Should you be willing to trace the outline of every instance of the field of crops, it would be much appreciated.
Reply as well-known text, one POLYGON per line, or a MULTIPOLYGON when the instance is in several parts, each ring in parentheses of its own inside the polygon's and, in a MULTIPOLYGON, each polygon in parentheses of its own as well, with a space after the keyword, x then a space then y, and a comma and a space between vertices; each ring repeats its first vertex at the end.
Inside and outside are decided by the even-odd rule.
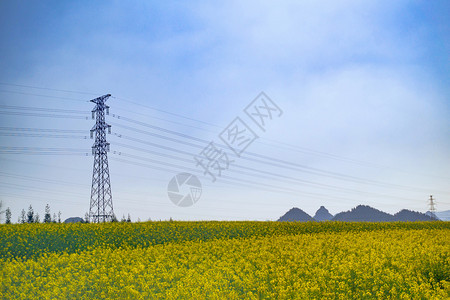
POLYGON ((0 225, 0 297, 4 299, 234 299, 450 299, 450 222, 398 223, 335 223, 221 222, 147 222, 140 223, 78 224, 34 224, 0 225))

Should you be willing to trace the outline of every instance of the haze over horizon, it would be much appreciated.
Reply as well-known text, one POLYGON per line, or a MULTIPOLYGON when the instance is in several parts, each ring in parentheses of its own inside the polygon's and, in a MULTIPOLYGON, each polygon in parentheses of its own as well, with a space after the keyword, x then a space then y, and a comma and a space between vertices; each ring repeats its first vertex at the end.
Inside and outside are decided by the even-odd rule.
POLYGON ((248 1, 206 2, 202 1, 174 2, 44 1, 0 1, 0 98, 0 201, 12 210, 12 221, 16 222, 21 210, 31 205, 42 216, 47 202, 54 213, 61 210, 63 218, 82 216, 89 210, 93 161, 89 131, 93 127, 91 99, 109 93, 110 114, 105 120, 111 125, 109 162, 114 209, 117 218, 130 213, 132 219, 223 220, 276 220, 292 207, 299 207, 312 216, 322 204, 333 214, 364 204, 392 214, 404 209, 427 212, 429 195, 435 198, 437 211, 450 210, 450 102, 449 19, 450 5, 448 1, 348 1, 248 1), (233 162, 214 183, 193 160, 209 143, 224 144, 219 135, 237 116, 259 137, 238 156, 225 148, 233 162), (181 172, 195 173, 202 185, 202 197, 191 207, 179 207, 172 203, 167 192, 169 181, 181 172), (262 131, 243 110, 263 91, 283 112, 274 116, 262 131))

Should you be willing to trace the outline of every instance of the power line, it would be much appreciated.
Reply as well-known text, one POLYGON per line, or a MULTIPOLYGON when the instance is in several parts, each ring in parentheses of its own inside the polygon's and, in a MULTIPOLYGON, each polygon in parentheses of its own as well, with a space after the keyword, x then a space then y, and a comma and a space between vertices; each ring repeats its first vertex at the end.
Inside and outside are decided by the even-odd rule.
POLYGON ((164 113, 169 115, 188 120, 193 121, 207 125, 216 127, 220 127, 220 126, 207 122, 203 121, 193 118, 185 116, 180 114, 174 113, 164 110, 146 105, 136 102, 122 98, 118 97, 112 97, 119 100, 139 106, 143 107, 156 111, 164 113))
POLYGON ((0 132, 0 136, 22 137, 29 137, 48 138, 55 138, 74 139, 88 139, 88 136, 67 135, 48 134, 40 133, 30 133, 16 132, 10 133, 0 132))
MULTIPOLYGON (((56 165, 47 163, 37 162, 33 159, 32 161, 27 160, 27 161, 15 159, 9 158, 11 157, 5 158, 7 157, 0 156, 0 160, 23 164, 24 166, 25 167, 20 169, 26 169, 29 165, 33 165, 41 167, 50 168, 54 168, 59 169, 64 168, 62 169, 69 170, 79 172, 85 172, 85 169, 70 167, 66 165, 63 166, 59 164, 56 165)), ((90 154, 86 153, 87 154, 82 156, 87 156, 90 154)))
MULTIPOLYGON (((220 126, 193 118, 188 117, 183 115, 174 113, 161 109, 139 103, 134 101, 119 97, 112 96, 111 98, 121 100, 128 103, 132 104, 163 113, 185 119, 201 123, 212 126, 219 127, 220 126)), ((86 92, 82 91, 75 91, 62 89, 58 89, 45 87, 40 87, 28 85, 15 84, 9 83, 0 82, 1 85, 30 88, 34 89, 54 91, 61 92, 82 94, 91 95, 98 95, 99 93, 86 92)), ((38 96, 42 97, 63 99, 84 102, 90 102, 88 101, 70 98, 49 96, 50 95, 43 95, 31 93, 28 93, 13 91, 0 90, 0 92, 13 93, 28 95, 38 96)))
MULTIPOLYGON (((254 185, 258 185, 258 191, 265 191, 280 194, 284 194, 298 196, 299 193, 315 198, 320 199, 331 199, 335 200, 340 198, 338 197, 331 197, 324 195, 320 194, 316 194, 303 191, 299 192, 291 192, 283 190, 282 188, 274 189, 267 188, 267 186, 256 182, 250 183, 241 183, 240 180, 233 179, 231 180, 221 180, 218 184, 222 184, 233 185, 233 187, 241 187, 246 189, 250 188, 254 188, 254 185)), ((177 170, 145 164, 116 157, 111 157, 112 160, 135 166, 149 168, 153 170, 157 170, 166 172, 174 174, 177 170)), ((236 203, 242 203, 238 201, 228 200, 229 202, 236 203)), ((194 172, 201 173, 197 170, 193 169, 190 171, 194 172)), ((120 156, 117 152, 112 153, 120 156)), ((274 206, 278 206, 278 204, 271 204, 274 206)), ((343 198, 341 200, 349 200, 343 198)))
POLYGON ((37 89, 42 90, 56 91, 60 92, 73 93, 89 95, 97 95, 100 93, 85 92, 68 90, 60 89, 49 88, 43 87, 39 87, 27 85, 15 84, 0 82, 0 85, 5 85, 9 86, 22 87, 37 89))
POLYGON ((119 108, 120 110, 126 112, 137 115, 144 116, 147 118, 149 118, 162 121, 173 124, 180 125, 184 127, 188 127, 204 131, 212 133, 216 133, 218 131, 213 131, 213 130, 202 127, 197 126, 185 123, 183 123, 176 121, 170 120, 166 118, 164 118, 153 116, 148 114, 130 110, 122 108, 119 108))
MULTIPOLYGON (((301 147, 284 142, 266 138, 260 138, 263 140, 258 143, 274 146, 278 148, 282 147, 298 152, 302 153, 306 153, 324 157, 340 161, 353 163, 355 164, 383 169, 388 169, 393 170, 404 173, 409 173, 409 172, 390 167, 377 164, 340 156, 333 154, 301 147), (270 141, 271 143, 264 142, 264 140, 270 141)), ((222 128, 221 126, 209 122, 205 122, 194 118, 187 117, 183 115, 173 113, 160 109, 146 105, 122 98, 116 97, 118 99, 138 106, 143 107, 160 112, 173 116, 197 122, 218 128, 222 128)), ((184 126, 194 127, 195 128, 205 130, 194 126, 184 124, 184 126)), ((444 178, 441 176, 431 175, 431 176, 439 178, 444 178)), ((430 175, 421 175, 424 176, 429 177, 430 175)))
MULTIPOLYGON (((332 178, 341 180, 385 187, 410 190, 412 189, 424 191, 426 189, 398 185, 387 183, 379 182, 359 177, 322 170, 311 168, 307 166, 302 166, 298 169, 289 168, 288 164, 292 166, 292 162, 283 161, 285 162, 275 161, 278 164, 272 166, 305 172, 316 175, 325 176, 332 178), (303 170, 300 168, 306 168, 310 171, 303 170), (322 172, 328 175, 320 174, 322 172), (337 176, 338 177, 329 176, 331 175, 337 176)), ((373 164, 341 157, 331 154, 308 149, 274 141, 278 144, 281 144, 289 148, 294 151, 299 151, 303 153, 310 151, 316 155, 320 155, 325 157, 330 156, 330 158, 356 163, 374 165, 373 164)), ((220 127, 217 125, 176 114, 145 105, 121 98, 115 98, 132 104, 147 108, 181 118, 187 119, 193 121, 197 121, 201 123, 216 127, 220 127)), ((262 157, 257 153, 245 152, 247 153, 259 155, 255 157, 261 158, 265 164, 267 159, 273 160, 275 158, 262 157)), ((194 143, 183 141, 185 145, 191 146, 196 145, 195 147, 199 149, 207 145, 202 146, 194 143)), ((180 142, 182 141, 165 136, 166 140, 172 139, 173 142, 180 142)), ((54 89, 52 90, 77 93, 76 91, 58 90, 54 89)), ((202 143, 209 143, 209 141, 203 140, 200 139, 202 143)), ((155 137, 161 138, 164 136, 155 134, 155 137)), ((259 160, 252 160, 255 162, 262 162, 259 160)), ((44 95, 37 95, 40 96, 47 97, 44 95)), ((40 88, 44 90, 48 88, 40 88)), ((53 97, 57 99, 61 97, 53 97)), ((90 92, 85 94, 91 94, 90 92)), ((66 118, 69 116, 63 116, 66 118)), ((176 124, 182 124, 181 122, 176 124)), ((165 133, 169 133, 166 130, 165 133)), ((201 129, 203 128, 195 127, 201 129)), ((222 144, 221 146, 225 148, 222 144)))
MULTIPOLYGON (((86 185, 71 183, 73 182, 62 181, 58 180, 44 179, 36 177, 26 176, 15 174, 10 173, 0 172, 0 177, 9 177, 32 181, 48 183, 54 183, 59 185, 70 186, 84 186, 86 185)), ((169 173, 172 173, 176 171, 166 168, 160 168, 151 166, 152 169, 157 169, 165 171, 169 173)), ((158 205, 166 207, 171 207, 173 206, 169 203, 164 204, 152 203, 152 205, 158 205)), ((116 160, 120 162, 132 165, 136 165, 132 162, 125 162, 115 158, 114 156, 110 159, 116 160)), ((248 189, 248 185, 240 185, 230 182, 229 184, 233 184, 234 187, 242 187, 248 189)), ((127 199, 127 203, 143 204, 141 200, 137 201, 131 201, 127 199)), ((66 200, 54 199, 60 202, 62 201, 66 203, 74 203, 66 200)), ((227 200, 227 202, 235 203, 239 203, 241 202, 231 200, 227 200)), ((279 191, 269 190, 271 189, 266 189, 266 191, 270 191, 275 193, 279 193, 279 191)), ((127 178, 133 178, 133 175, 126 175, 127 178)), ((271 204, 268 205, 276 206, 278 207, 279 205, 275 203, 271 204)), ((20 196, 17 196, 18 198, 23 200, 24 197, 20 196)), ((145 165, 139 164, 140 167, 146 167, 145 165)), ((210 185, 203 184, 204 187, 208 187, 210 185)), ((32 201, 35 198, 29 197, 32 201)), ((141 176, 135 178, 139 178, 142 179, 142 176, 141 176)), ((151 211, 155 212, 154 209, 151 211)), ((115 175, 120 175, 119 173, 115 175)), ((4 195, 6 193, 1 193, 4 195)), ((121 194, 119 190, 120 195, 121 194)))
POLYGON ((22 147, 4 146, 0 146, 0 149, 3 150, 10 150, 15 151, 13 150, 24 151, 56 151, 56 152, 60 151, 64 151, 81 152, 86 151, 86 149, 74 148, 66 148, 46 147, 22 147))
MULTIPOLYGON (((2 192, 2 195, 7 196, 19 198, 17 199, 20 200, 28 199, 32 201, 40 201, 46 203, 48 203, 50 199, 56 203, 57 203, 61 202, 61 198, 55 198, 47 195, 44 197, 45 196, 40 196, 33 194, 33 196, 29 196, 21 194, 14 193, 8 192, 2 192)), ((64 200, 64 203, 69 204, 71 204, 79 206, 80 202, 71 201, 67 200, 64 200)))
MULTIPOLYGON (((278 148, 282 148, 297 152, 304 154, 308 154, 336 160, 346 162, 352 163, 365 166, 381 168, 385 169, 386 168, 393 169, 393 168, 376 164, 353 159, 339 156, 325 152, 319 151, 297 146, 263 137, 259 138, 258 143, 278 148)), ((170 123, 205 131, 212 133, 217 133, 215 131, 201 127, 179 122, 174 121, 163 118, 148 115, 143 113, 121 108, 120 110, 134 114, 144 116, 148 118, 165 121, 170 123)), ((141 104, 130 101, 125 101, 133 104, 149 108, 150 109, 155 110, 166 113, 166 111, 161 110, 141 104)), ((207 123, 207 125, 215 127, 220 128, 220 126, 211 123, 207 123)), ((121 125, 115 124, 116 127, 121 125)), ((121 98, 117 98, 120 99, 124 100, 121 98)))
POLYGON ((22 151, 24 152, 16 151, 10 151, 8 152, 0 151, 0 154, 5 154, 10 155, 8 154, 15 155, 47 155, 52 156, 57 155, 84 156, 89 156, 89 154, 88 153, 82 154, 83 153, 69 152, 30 152, 22 151))
POLYGON ((18 127, 0 127, 0 130, 9 131, 16 131, 23 132, 21 131, 30 132, 44 132, 63 133, 86 133, 86 130, 76 130, 56 129, 50 129, 34 128, 26 127, 28 128, 18 127))
MULTIPOLYGON (((390 167, 354 159, 340 156, 320 151, 309 149, 295 145, 266 138, 262 138, 262 140, 266 140, 273 143, 267 143, 263 141, 258 141, 260 143, 273 146, 274 142, 278 148, 283 147, 297 152, 311 154, 342 161, 373 167, 385 169, 389 169, 405 173, 409 173, 409 172, 390 167)), ((184 119, 193 121, 218 128, 222 127, 212 123, 189 117, 184 115, 171 112, 133 101, 125 98, 117 97, 111 97, 134 105, 142 107, 162 113, 184 119)), ((16 84, 0 82, 1 85, 29 88, 36 89, 79 94, 94 95, 99 94, 90 92, 69 90, 34 86, 30 85, 16 84)), ((169 122, 180 124, 180 123, 156 117, 151 117, 153 118, 160 119, 169 122)), ((182 125, 204 130, 206 129, 190 125, 184 124, 182 125)), ((432 177, 444 178, 441 176, 437 176, 431 175, 432 177)), ((49 97, 53 96, 41 95, 37 96, 49 97)), ((137 114, 142 114, 135 112, 131 112, 137 114)), ((73 101, 77 99, 69 99, 73 101)), ((78 101, 89 102, 83 100, 78 101)), ((431 176, 429 175, 422 175, 425 176, 431 176)))
MULTIPOLYGON (((276 186, 271 184, 256 182, 241 178, 235 178, 225 175, 221 177, 221 182, 232 184, 238 183, 242 186, 242 182, 247 183, 246 187, 250 186, 248 184, 259 186, 259 188, 264 190, 268 186, 272 188, 278 189, 280 191, 289 191, 290 193, 297 194, 299 193, 317 196, 322 198, 325 196, 322 194, 313 193, 302 191, 296 190, 284 187, 276 186), (222 180, 226 178, 226 181, 222 180)), ((178 164, 174 164, 157 160, 141 157, 142 156, 133 155, 122 152, 113 151, 113 154, 124 156, 135 159, 169 167, 180 170, 180 169, 194 173, 201 173, 201 171, 190 167, 182 166, 178 164)), ((249 176, 254 176, 254 174, 242 171, 237 172, 242 175, 243 174, 249 176)), ((270 179, 272 178, 262 175, 258 175, 257 178, 263 178, 270 179)), ((335 196, 333 199, 338 199, 347 200, 347 199, 335 196)), ((410 200, 412 199, 401 198, 404 200, 410 200)))
MULTIPOLYGON (((47 155, 51 155, 55 153, 51 152, 47 152, 41 151, 37 154, 36 151, 32 151, 32 149, 28 149, 20 151, 19 152, 16 148, 16 151, 12 151, 10 148, 10 151, 3 151, 3 153, 14 154, 34 154, 47 155)), ((203 146, 187 142, 185 142, 175 139, 160 135, 158 135, 153 133, 145 132, 147 133, 160 138, 164 138, 173 141, 177 142, 181 142, 188 145, 197 147, 198 148, 202 148, 203 146)), ((65 152, 67 153, 57 153, 60 155, 64 154, 65 155, 73 155, 74 153, 69 152, 71 153, 65 152)), ((133 130, 133 128, 126 126, 120 125, 124 128, 133 130)), ((128 139, 136 141, 139 141, 135 139, 129 138, 128 139)), ((139 132, 144 133, 145 131, 140 130, 139 132)), ((332 188, 338 188, 333 186, 328 186, 332 188)), ((157 145, 153 143, 153 146, 157 146, 157 145)), ((57 137, 64 137, 62 136, 54 136, 57 137)), ((80 138, 87 138, 84 136, 80 138)), ((279 165, 275 165, 275 166, 280 167, 279 165)), ((260 170, 256 170, 256 171, 261 172, 260 170)), ((158 127, 156 126, 156 128, 160 128, 158 127)), ((76 154, 74 155, 78 155, 80 154, 76 154)), ((311 184, 315 184, 317 183, 313 183, 311 184)), ((136 130, 135 127, 134 130, 136 130)), ((299 179, 294 179, 297 180, 299 179)))
MULTIPOLYGON (((344 174, 322 170, 275 158, 269 157, 248 151, 246 151, 246 156, 242 156, 240 159, 269 165, 277 167, 291 170, 304 172, 315 175, 328 177, 341 180, 354 182, 364 184, 407 190, 413 190, 428 191, 429 189, 399 185, 390 183, 386 183, 344 174), (254 157, 259 158, 259 159, 252 158, 254 157)), ((197 148, 202 150, 209 142, 209 141, 187 135, 183 133, 167 129, 128 118, 113 114, 112 116, 115 118, 146 127, 184 138, 190 140, 202 143, 203 145, 193 143, 143 130, 128 126, 121 125, 114 123, 114 125, 126 129, 174 142, 197 148)), ((227 149, 227 146, 219 144, 215 144, 223 149, 227 149)), ((147 142, 147 144, 158 147, 159 147, 156 143, 147 142)), ((169 147, 164 147, 164 149, 172 151, 169 147)), ((133 140, 131 137, 127 139, 133 140)), ((134 141, 138 141, 135 138, 134 141)))
POLYGON ((64 101, 68 101, 85 102, 90 102, 88 101, 79 99, 71 98, 56 96, 45 95, 39 94, 22 92, 6 90, 0 90, 1 93, 9 93, 25 95, 40 97, 42 97, 52 99, 56 99, 64 101))
POLYGON ((83 116, 61 115, 55 114, 48 114, 34 113, 20 112, 0 111, 0 114, 7 115, 21 116, 40 117, 58 118, 71 119, 78 119, 87 120, 90 118, 87 116, 83 117, 83 116))
MULTIPOLYGON (((378 168, 395 170, 400 172, 409 173, 409 172, 390 167, 380 165, 344 157, 320 151, 309 149, 295 145, 265 138, 262 139, 273 142, 271 143, 276 143, 277 148, 283 147, 297 152, 311 154, 342 161, 378 168)), ((205 122, 197 119, 174 113, 161 109, 150 106, 127 99, 119 97, 111 97, 138 106, 173 116, 197 122, 214 127, 221 128, 217 125, 209 122, 205 122)), ((8 83, 0 83, 0 84, 4 85, 37 89, 80 94, 95 95, 96 93, 81 91, 77 91, 60 89, 34 86, 8 83)), ((151 117, 153 118, 160 119, 169 122, 180 124, 180 123, 156 117, 151 117)), ((206 129, 190 125, 184 124, 182 125, 204 130, 206 129)), ((273 144, 262 141, 258 143, 274 146, 273 144)), ((53 96, 41 95, 36 96, 51 97, 53 96)), ((431 175, 434 177, 442 178, 444 177, 431 175)), ((79 101, 87 102, 88 101, 80 100, 79 101)), ((71 100, 78 100, 76 99, 68 99, 71 100)), ((425 176, 431 176, 429 175, 422 175, 425 176)), ((137 112, 131 112, 138 114, 137 112)))
MULTIPOLYGON (((409 173, 409 172, 397 169, 390 167, 363 161, 345 157, 340 156, 333 154, 301 147, 284 142, 266 138, 261 138, 259 143, 267 145, 274 146, 278 148, 283 147, 283 148, 302 153, 306 153, 328 158, 340 161, 353 163, 355 164, 378 168, 383 169, 388 169, 397 171, 405 173, 409 173), (264 140, 271 142, 271 143, 264 142, 264 140)), ((198 119, 187 117, 183 115, 173 113, 129 100, 122 98, 117 97, 117 99, 133 104, 138 106, 143 107, 177 117, 189 120, 198 122, 203 124, 222 129, 223 127, 209 122, 205 122, 198 119)), ((185 126, 193 127, 199 129, 206 130, 201 128, 200 128, 189 125, 183 124, 185 126)), ((443 178, 442 176, 438 176, 432 175, 434 177, 443 178)), ((141 114, 141 113, 132 112, 132 113, 141 114)), ((427 177, 430 175, 422 175, 427 177)), ((208 130, 206 131, 213 132, 208 130)))
POLYGON ((81 187, 82 186, 84 187, 85 185, 73 183, 74 182, 60 181, 62 180, 49 179, 38 177, 29 176, 16 174, 5 172, 0 171, 0 176, 2 177, 6 177, 24 180, 38 182, 45 183, 49 183, 69 186, 69 185, 81 187))
MULTIPOLYGON (((272 180, 274 179, 280 182, 291 184, 296 184, 311 185, 322 189, 326 189, 343 192, 357 193, 361 195, 387 198, 391 198, 410 201, 420 201, 420 200, 376 193, 345 188, 340 187, 327 184, 319 183, 301 179, 272 172, 257 169, 233 164, 233 167, 241 170, 228 169, 227 172, 236 173, 240 175, 245 175, 255 177, 259 179, 263 178, 272 180), (258 174, 249 173, 245 171, 250 171, 258 174)), ((115 145, 121 146, 126 148, 156 155, 177 160, 183 162, 192 163, 194 160, 187 159, 172 155, 168 155, 164 153, 149 150, 116 142, 115 145)), ((159 164, 174 166, 173 164, 169 164, 166 162, 162 162, 134 155, 133 156, 115 150, 113 154, 117 154, 130 157, 137 159, 144 160, 159 164)), ((181 150, 173 149, 176 152, 190 155, 190 153, 181 150)), ((187 169, 185 166, 176 165, 176 167, 187 169)), ((189 168, 189 172, 196 169, 189 168)), ((228 177, 220 177, 224 179, 228 177)), ((240 180, 240 178, 236 178, 236 180, 240 180)))
MULTIPOLYGON (((128 160, 122 159, 115 157, 114 160, 120 161, 126 163, 142 167, 152 168, 151 169, 169 172, 173 173, 177 172, 181 169, 187 171, 198 174, 202 174, 200 170, 184 166, 159 161, 133 155, 128 154, 121 152, 117 152, 113 151, 113 155, 114 154, 131 158, 152 163, 164 166, 164 167, 159 167, 151 165, 135 162, 128 160), (169 169, 165 168, 166 166, 174 169, 169 169)), ((224 179, 219 182, 223 183, 242 186, 249 188, 249 184, 259 186, 259 189, 272 192, 288 194, 297 195, 296 191, 288 189, 285 189, 271 185, 264 185, 260 183, 241 179, 238 180, 227 176, 223 176, 224 179), (266 188, 268 187, 277 189, 275 190, 266 188), (241 183, 245 182, 246 184, 241 183)))
MULTIPOLYGON (((299 194, 299 191, 294 191, 282 190, 281 191, 279 187, 275 187, 271 185, 262 184, 257 182, 240 179, 238 180, 227 176, 223 176, 220 182, 227 184, 240 186, 248 188, 254 186, 254 185, 258 186, 259 191, 260 190, 297 196, 299 194), (276 189, 270 189, 267 187, 274 188, 276 189)), ((135 162, 128 160, 115 157, 112 157, 112 159, 118 161, 129 164, 137 166, 144 167, 156 170, 164 171, 174 173, 180 170, 180 167, 175 167, 175 169, 169 169, 135 162)), ((181 167, 185 170, 195 173, 201 173, 198 169, 181 167)), ((310 193, 300 192, 300 193, 307 194, 313 197, 310 193)), ((322 199, 324 198, 322 195, 318 198, 322 199)), ((119 154, 114 152, 113 152, 113 154, 119 154)))
POLYGON ((0 104, 0 108, 5 109, 17 110, 36 111, 55 112, 66 113, 85 114, 86 114, 86 111, 80 110, 73 110, 61 109, 47 108, 37 107, 21 106, 1 105, 0 104))
POLYGON ((0 154, 17 154, 40 155, 81 155, 85 156, 89 154, 86 153, 86 149, 68 148, 57 148, 35 147, 18 147, 4 146, 0 146, 0 154))
MULTIPOLYGON (((11 183, 6 183, 0 182, 0 186, 1 185, 8 187, 11 187, 18 188, 21 190, 26 190, 40 192, 48 194, 48 189, 41 188, 37 187, 32 187, 24 185, 11 183)), ((52 193, 58 193, 64 195, 77 195, 81 197, 85 196, 84 195, 80 193, 74 193, 72 192, 68 193, 66 189, 66 191, 62 191, 57 189, 52 189, 52 193)))
MULTIPOLYGON (((195 154, 184 151, 170 147, 164 146, 163 145, 150 142, 138 139, 125 136, 121 134, 113 133, 119 138, 126 139, 132 141, 141 143, 155 147, 161 148, 167 150, 182 154, 185 154, 194 157, 195 154)), ((126 126, 115 124, 115 126, 120 127, 149 135, 171 141, 194 147, 201 149, 205 147, 188 142, 186 142, 176 139, 153 133, 140 130, 126 126)), ((135 150, 137 149, 120 143, 114 143, 117 145, 121 145, 135 150)), ((162 155, 156 152, 146 152, 167 157, 172 157, 167 155, 162 155)), ((255 171, 264 173, 268 174, 271 172, 267 172, 253 169, 255 171)), ((241 166, 237 165, 232 165, 239 168, 246 168, 241 166)), ((277 176, 281 176, 287 178, 291 178, 286 176, 280 175, 274 175, 277 176)), ((276 165, 278 167, 282 167, 284 166, 276 165)), ((271 173, 272 175, 275 173, 271 173)), ((294 179, 297 180, 299 179, 294 179)))

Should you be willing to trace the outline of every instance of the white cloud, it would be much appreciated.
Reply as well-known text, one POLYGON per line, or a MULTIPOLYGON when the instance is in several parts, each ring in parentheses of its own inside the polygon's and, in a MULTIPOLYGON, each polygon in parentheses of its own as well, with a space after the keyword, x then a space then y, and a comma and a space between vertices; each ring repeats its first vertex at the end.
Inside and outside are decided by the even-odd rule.
MULTIPOLYGON (((286 112, 263 137, 354 159, 407 169, 410 175, 398 179, 396 174, 386 170, 363 169, 350 163, 326 158, 322 155, 308 154, 255 145, 251 150, 315 167, 380 181, 400 181, 405 184, 416 186, 422 184, 443 188, 441 181, 429 182, 418 175, 424 168, 440 177, 450 162, 445 155, 448 148, 448 106, 435 78, 422 60, 426 46, 419 46, 428 30, 423 27, 399 28, 403 11, 408 9, 408 1, 228 1, 212 4, 196 2, 180 6, 168 4, 144 4, 130 11, 121 1, 111 5, 93 5, 97 9, 80 7, 64 13, 64 19, 53 16, 62 29, 49 46, 31 45, 33 63, 18 83, 75 90, 101 91, 212 123, 225 126, 263 89, 286 112)), ((218 197, 212 203, 219 203, 229 197, 245 203, 245 207, 272 203, 274 194, 236 191, 231 187, 224 192, 218 188, 209 193, 218 197)), ((148 169, 128 168, 120 164, 114 164, 116 174, 152 175, 157 178, 171 177, 148 169)), ((136 190, 164 196, 164 183, 150 182, 136 184, 136 190)), ((111 101, 112 111, 122 114, 121 109, 134 110, 143 113, 145 109, 111 101)), ((128 188, 125 179, 114 185, 123 201, 128 188)), ((325 178, 313 179, 348 188, 353 184, 325 178)), ((167 219, 176 208, 160 205, 164 206, 158 213, 167 219)), ((358 195, 350 194, 345 206, 363 201, 358 195)), ((201 131, 175 126, 177 130, 200 136, 201 131)), ((343 194, 321 191, 307 186, 308 191, 324 193, 329 197, 343 194)), ((280 202, 291 206, 294 197, 280 197, 280 202)), ((207 208, 199 207, 198 215, 208 215, 207 208)), ((215 137, 210 131, 200 137, 207 139, 215 137)), ((139 204, 139 195, 131 195, 132 200, 139 204)), ((339 204, 327 201, 337 212, 339 204)), ((314 203, 309 209, 312 213, 317 208, 314 203)), ((180 215, 196 214, 193 210, 180 215)), ((372 186, 369 191, 376 192, 377 188, 372 186)), ((411 192, 410 197, 421 197, 411 192)), ((137 207, 132 215, 140 213, 137 207)), ((262 166, 270 172, 272 167, 262 166)), ((387 204, 382 198, 379 203, 387 204)))

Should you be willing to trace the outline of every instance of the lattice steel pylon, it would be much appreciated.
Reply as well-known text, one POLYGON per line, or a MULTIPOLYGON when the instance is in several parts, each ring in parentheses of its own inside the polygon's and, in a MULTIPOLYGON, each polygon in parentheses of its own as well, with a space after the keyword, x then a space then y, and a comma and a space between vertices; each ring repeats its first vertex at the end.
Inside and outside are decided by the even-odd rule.
POLYGON ((90 221, 94 223, 112 221, 114 217, 112 198, 107 152, 109 152, 110 145, 106 140, 106 129, 108 129, 108 133, 111 133, 111 126, 105 122, 105 110, 107 115, 109 112, 109 106, 105 105, 105 101, 112 95, 108 94, 89 101, 97 104, 92 111, 92 119, 96 118, 96 123, 90 131, 91 139, 95 131, 95 142, 92 148, 92 154, 94 157, 93 171, 91 193, 89 217, 90 221))
POLYGON ((435 203, 432 195, 430 195, 429 202, 429 210, 432 218, 437 219, 436 214, 436 212, 435 203))

